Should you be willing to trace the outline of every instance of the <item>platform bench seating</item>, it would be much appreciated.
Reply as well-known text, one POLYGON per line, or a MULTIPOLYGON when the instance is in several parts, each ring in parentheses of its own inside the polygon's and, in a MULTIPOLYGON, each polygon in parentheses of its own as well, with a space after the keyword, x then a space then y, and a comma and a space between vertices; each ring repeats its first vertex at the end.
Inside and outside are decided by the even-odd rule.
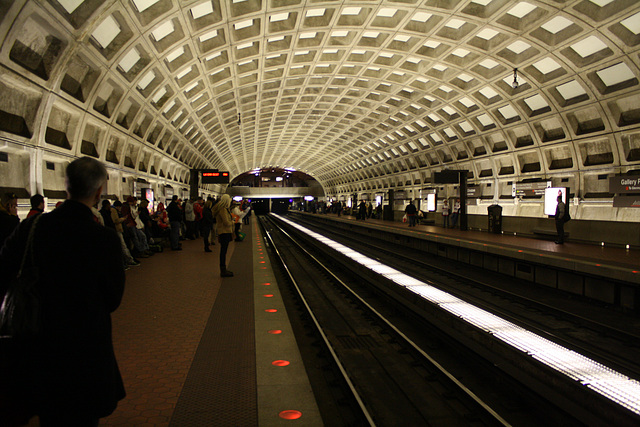
MULTIPOLYGON (((533 230, 532 228, 532 233, 538 237, 549 238, 556 238, 557 236, 557 231, 554 229, 552 229, 534 228, 533 230)), ((569 232, 565 231, 564 235, 565 239, 569 237, 569 232)))

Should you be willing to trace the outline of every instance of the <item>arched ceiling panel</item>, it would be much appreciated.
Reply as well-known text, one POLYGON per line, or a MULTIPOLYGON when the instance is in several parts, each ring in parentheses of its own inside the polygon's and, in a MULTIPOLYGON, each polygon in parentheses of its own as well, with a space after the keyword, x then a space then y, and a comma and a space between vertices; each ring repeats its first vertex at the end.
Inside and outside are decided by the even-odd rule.
POLYGON ((397 180, 404 182, 408 170, 466 166, 479 178, 625 166, 640 161, 640 3, 634 0, 512 1, 508 0, 344 1, 266 0, 154 0, 42 0, 3 2, 2 38, 3 88, 20 79, 6 76, 16 71, 31 83, 7 91, 31 99, 23 105, 39 105, 47 90, 56 95, 35 118, 32 111, 18 111, 6 100, 0 110, 24 118, 28 128, 46 128, 70 135, 67 127, 89 122, 80 138, 106 155, 127 145, 117 135, 101 136, 96 121, 102 121, 152 151, 127 152, 131 162, 148 164, 152 152, 157 165, 168 155, 185 166, 228 169, 232 176, 260 167, 289 167, 304 171, 327 186, 401 172, 397 180))

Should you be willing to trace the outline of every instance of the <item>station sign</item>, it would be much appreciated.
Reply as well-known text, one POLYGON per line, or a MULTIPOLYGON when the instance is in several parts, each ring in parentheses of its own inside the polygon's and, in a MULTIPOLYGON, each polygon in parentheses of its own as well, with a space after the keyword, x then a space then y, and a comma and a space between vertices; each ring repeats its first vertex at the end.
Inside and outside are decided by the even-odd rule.
POLYGON ((640 175, 626 175, 622 176, 615 176, 609 178, 609 193, 615 194, 634 193, 640 193, 640 175))
POLYGON ((480 197, 482 193, 481 188, 479 187, 468 187, 467 190, 467 198, 471 199, 475 199, 480 197))
POLYGON ((551 181, 544 182, 517 182, 512 184, 512 197, 539 196, 544 196, 545 192, 545 189, 551 187, 551 181))
POLYGON ((395 190, 394 195, 394 200, 406 200, 407 198, 406 190, 395 190))
POLYGON ((204 170, 201 172, 202 180, 202 184, 229 184, 229 172, 225 171, 220 171, 204 170))

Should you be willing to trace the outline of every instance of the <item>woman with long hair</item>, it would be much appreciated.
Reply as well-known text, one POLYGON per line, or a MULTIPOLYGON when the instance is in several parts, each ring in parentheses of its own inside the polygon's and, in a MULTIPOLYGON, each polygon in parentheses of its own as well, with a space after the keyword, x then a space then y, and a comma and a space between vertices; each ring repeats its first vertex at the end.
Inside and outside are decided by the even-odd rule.
POLYGON ((231 198, 228 194, 224 194, 218 203, 213 206, 213 215, 216 221, 216 227, 219 241, 221 245, 220 252, 220 271, 222 277, 232 277, 234 273, 226 269, 226 256, 229 243, 233 240, 234 223, 230 210, 231 198))

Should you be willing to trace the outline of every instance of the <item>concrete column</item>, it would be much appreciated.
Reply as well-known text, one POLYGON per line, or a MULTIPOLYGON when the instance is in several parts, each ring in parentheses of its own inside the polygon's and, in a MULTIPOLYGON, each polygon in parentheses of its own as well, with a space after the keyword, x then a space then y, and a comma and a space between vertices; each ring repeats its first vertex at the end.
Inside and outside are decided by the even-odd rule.
POLYGON ((29 191, 31 196, 38 194, 44 195, 43 180, 43 164, 44 162, 42 150, 39 148, 35 148, 29 151, 30 158, 29 175, 30 173, 29 191))
POLYGON ((199 172, 201 172, 197 169, 191 169, 190 172, 190 177, 189 181, 190 187, 189 197, 192 199, 197 199, 199 191, 199 172))

